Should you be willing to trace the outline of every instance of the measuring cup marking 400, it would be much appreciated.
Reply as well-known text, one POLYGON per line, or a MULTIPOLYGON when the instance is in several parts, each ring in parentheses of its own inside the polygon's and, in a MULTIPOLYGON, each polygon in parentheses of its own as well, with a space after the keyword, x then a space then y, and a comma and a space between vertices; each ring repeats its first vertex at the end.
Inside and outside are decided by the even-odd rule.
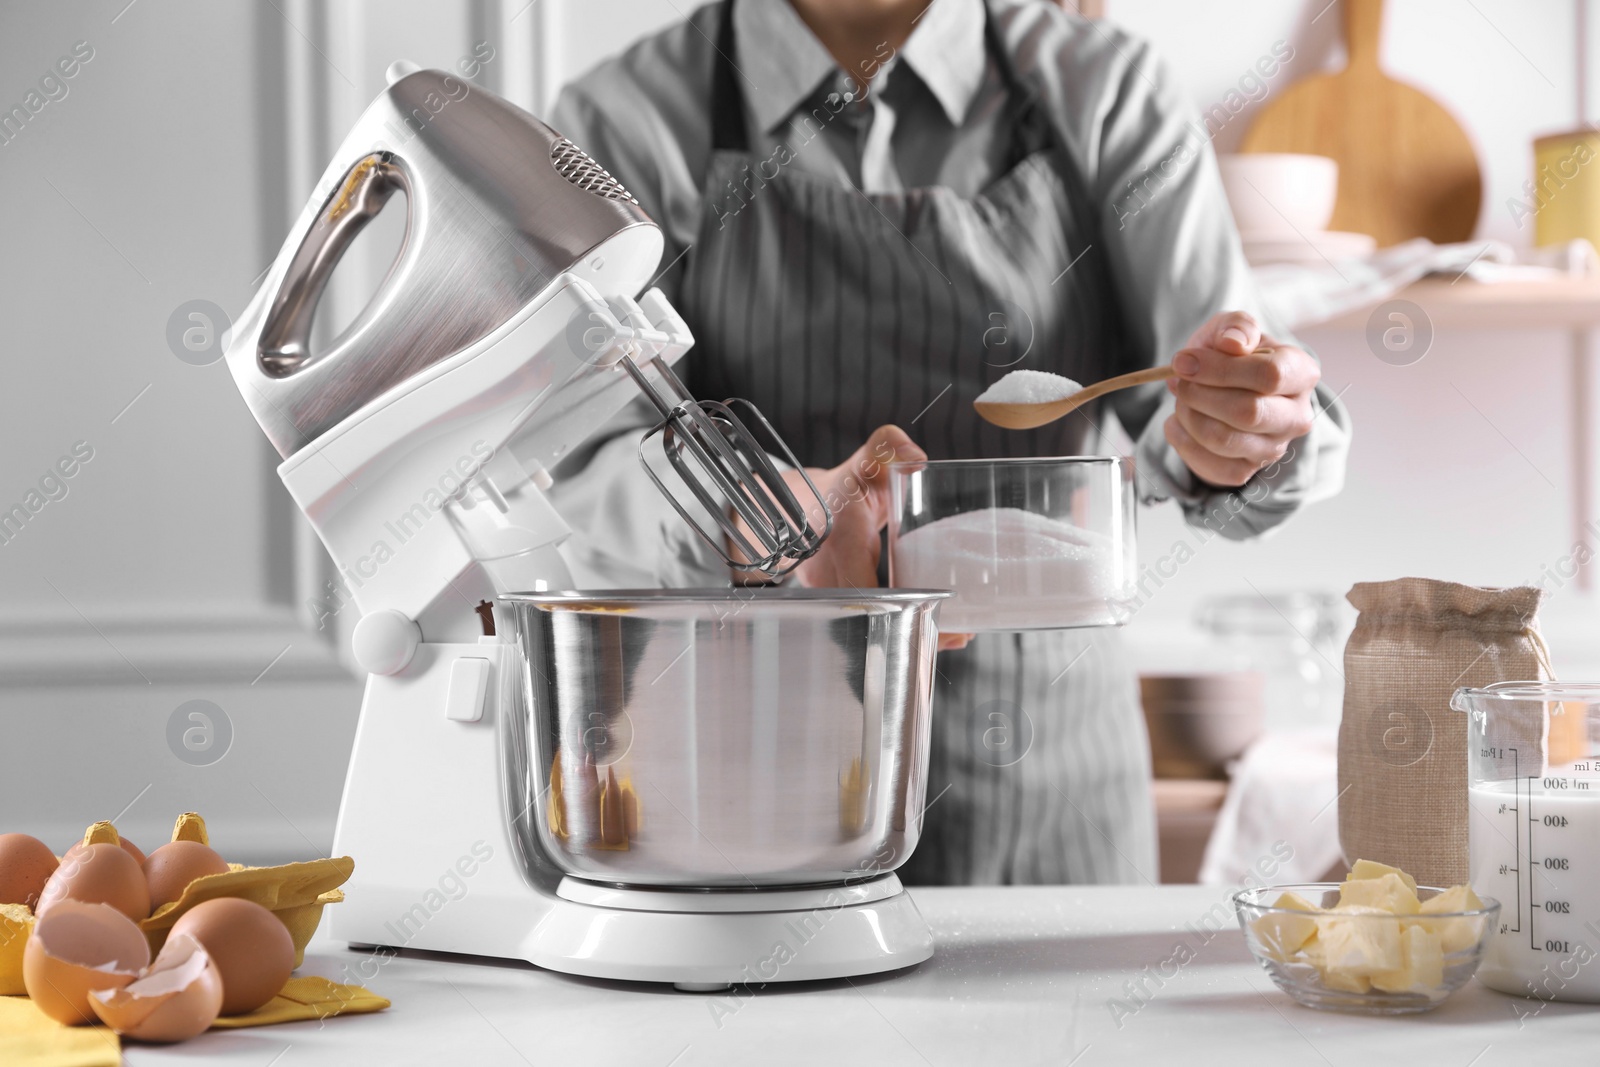
POLYGON ((1470 878, 1475 889, 1502 902, 1499 925, 1489 941, 1478 978, 1499 991, 1550 1000, 1600 1001, 1600 814, 1600 685, 1515 682, 1457 691, 1451 705, 1469 715, 1469 806, 1470 878))

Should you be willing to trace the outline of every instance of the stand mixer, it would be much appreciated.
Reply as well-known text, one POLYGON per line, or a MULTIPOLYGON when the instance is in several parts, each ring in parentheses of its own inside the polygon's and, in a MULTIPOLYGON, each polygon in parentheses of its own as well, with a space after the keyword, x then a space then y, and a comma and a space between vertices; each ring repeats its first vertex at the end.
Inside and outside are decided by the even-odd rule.
MULTIPOLYGON (((892 871, 913 848, 921 817, 937 593, 868 590, 830 601, 809 591, 725 589, 698 598, 647 590, 612 602, 575 593, 561 545, 571 531, 546 495, 556 461, 643 392, 661 416, 639 457, 687 523, 740 566, 779 577, 818 549, 832 521, 814 486, 797 497, 767 452, 800 467, 753 407, 694 401, 670 368, 693 343, 685 324, 657 289, 636 296, 659 265, 663 236, 623 187, 572 143, 509 103, 440 72, 400 65, 341 146, 231 338, 226 361, 249 408, 284 459, 278 474, 353 588, 355 660, 369 673, 333 847, 357 859, 346 902, 328 913, 333 937, 352 943, 514 958, 577 975, 674 983, 689 989, 862 974, 905 967, 932 955, 931 933, 892 871), (707 750, 724 753, 723 776, 740 767, 706 707, 685 712, 699 748, 687 749, 639 719, 631 763, 600 756, 588 734, 562 742, 543 728, 570 697, 582 713, 621 722, 623 696, 580 687, 556 643, 572 640, 598 673, 635 669, 649 642, 674 634, 708 642, 684 661, 704 680, 716 671, 718 650, 760 648, 824 611, 809 663, 844 664, 854 683, 839 687, 849 751, 775 752, 767 739, 742 778, 795 776, 814 763, 839 784, 826 812, 795 815, 765 854, 811 851, 825 877, 776 862, 753 877, 650 873, 673 837, 720 852, 710 828, 759 816, 763 798, 696 811, 673 786, 707 750), (359 317, 322 352, 311 345, 313 316, 325 285, 351 240, 397 191, 405 196, 406 238, 382 285, 359 317), (583 828, 583 797, 602 805, 591 838, 583 828), (773 946, 796 941, 804 944, 774 969, 773 946), (627 799, 627 831, 603 829, 606 798, 616 827, 627 799)), ((697 690, 669 681, 639 693, 692 705, 697 690)), ((776 731, 814 718, 784 707, 776 731)))

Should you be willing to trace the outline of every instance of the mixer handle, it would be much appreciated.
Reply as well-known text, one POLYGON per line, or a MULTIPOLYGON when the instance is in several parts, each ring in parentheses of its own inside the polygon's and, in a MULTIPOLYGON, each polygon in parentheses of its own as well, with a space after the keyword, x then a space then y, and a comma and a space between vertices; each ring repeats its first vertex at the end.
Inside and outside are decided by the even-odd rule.
POLYGON ((287 268, 281 285, 268 311, 261 334, 258 356, 262 371, 272 378, 286 378, 313 362, 310 339, 314 316, 328 281, 352 242, 381 211, 395 191, 404 192, 409 200, 412 191, 405 170, 391 152, 373 152, 355 163, 313 222, 287 268))

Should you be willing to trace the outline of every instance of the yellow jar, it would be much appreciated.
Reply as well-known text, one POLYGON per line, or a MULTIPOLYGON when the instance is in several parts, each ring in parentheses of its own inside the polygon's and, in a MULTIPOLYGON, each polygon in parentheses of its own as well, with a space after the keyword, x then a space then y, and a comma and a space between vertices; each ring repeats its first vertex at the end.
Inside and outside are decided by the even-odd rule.
POLYGON ((1529 213, 1533 215, 1535 245, 1542 246, 1560 244, 1581 237, 1600 248, 1600 132, 1581 129, 1538 138, 1534 143, 1534 173, 1531 183, 1525 185, 1521 196, 1513 196, 1509 204, 1521 230, 1529 213))

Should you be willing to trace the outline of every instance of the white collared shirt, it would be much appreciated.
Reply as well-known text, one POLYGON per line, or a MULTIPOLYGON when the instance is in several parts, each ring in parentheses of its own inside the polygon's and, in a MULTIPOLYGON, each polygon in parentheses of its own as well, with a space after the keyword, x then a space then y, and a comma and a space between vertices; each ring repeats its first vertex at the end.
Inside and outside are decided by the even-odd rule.
POLYGON ((993 179, 1006 160, 1009 130, 1000 129, 1007 89, 985 46, 983 0, 932 0, 900 50, 883 44, 856 74, 870 86, 864 94, 785 0, 740 0, 734 10, 737 67, 742 77, 753 147, 768 157, 780 141, 791 148, 796 169, 845 181, 868 193, 892 193, 915 187, 945 186, 970 197, 993 179))

